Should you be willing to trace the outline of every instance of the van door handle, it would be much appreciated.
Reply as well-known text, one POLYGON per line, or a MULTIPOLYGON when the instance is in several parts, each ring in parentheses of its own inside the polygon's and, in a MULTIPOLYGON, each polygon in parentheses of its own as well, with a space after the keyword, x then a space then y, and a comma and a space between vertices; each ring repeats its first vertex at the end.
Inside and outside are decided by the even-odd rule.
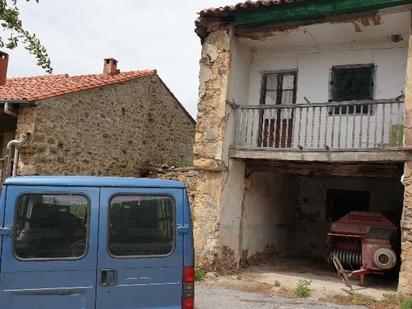
POLYGON ((117 271, 112 269, 104 269, 101 271, 100 278, 100 282, 101 286, 113 286, 117 285, 117 271))
POLYGON ((12 228, 8 227, 0 227, 0 236, 10 236, 12 232, 12 228))
POLYGON ((182 235, 184 234, 188 234, 190 230, 189 225, 178 225, 177 228, 177 233, 182 235))

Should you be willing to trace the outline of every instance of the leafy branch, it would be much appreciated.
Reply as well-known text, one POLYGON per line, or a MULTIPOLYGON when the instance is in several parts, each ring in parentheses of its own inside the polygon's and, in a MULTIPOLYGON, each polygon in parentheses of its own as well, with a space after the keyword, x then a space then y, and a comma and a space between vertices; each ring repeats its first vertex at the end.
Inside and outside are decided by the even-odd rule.
MULTIPOLYGON (((0 48, 14 49, 21 43, 24 45, 25 49, 35 57, 37 61, 37 65, 43 68, 46 72, 51 74, 53 70, 51 66, 51 62, 49 57, 45 48, 35 34, 30 32, 23 27, 23 24, 20 18, 20 13, 17 4, 17 0, 12 0, 10 5, 7 0, 0 0, 0 48)), ((33 0, 38 3, 40 0, 33 0)))

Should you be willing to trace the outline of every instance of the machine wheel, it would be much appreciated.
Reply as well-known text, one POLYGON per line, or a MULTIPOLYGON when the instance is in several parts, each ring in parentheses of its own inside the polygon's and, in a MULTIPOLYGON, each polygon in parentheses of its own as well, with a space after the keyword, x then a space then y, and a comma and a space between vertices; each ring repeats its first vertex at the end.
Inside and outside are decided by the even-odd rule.
POLYGON ((352 285, 348 275, 346 271, 344 269, 338 257, 334 256, 332 256, 332 261, 339 275, 344 282, 346 286, 352 289, 352 285))
POLYGON ((386 248, 381 248, 377 250, 376 250, 373 257, 373 261, 375 265, 381 269, 385 270, 389 270, 395 267, 397 260, 396 254, 392 249, 386 248))

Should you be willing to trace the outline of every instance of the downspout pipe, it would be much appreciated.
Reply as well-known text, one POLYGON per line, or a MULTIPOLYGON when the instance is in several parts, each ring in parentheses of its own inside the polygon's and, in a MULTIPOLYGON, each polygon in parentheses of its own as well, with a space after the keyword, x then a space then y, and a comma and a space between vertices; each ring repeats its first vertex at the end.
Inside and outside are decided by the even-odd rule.
POLYGON ((6 148, 8 152, 8 153, 6 157, 5 163, 3 171, 3 175, 2 179, 4 180, 8 177, 9 173, 10 162, 13 151, 14 149, 14 158, 12 170, 12 177, 18 176, 17 175, 17 171, 19 156, 19 151, 21 147, 25 144, 30 136, 30 132, 26 132, 21 139, 17 140, 13 140, 8 143, 6 148))
POLYGON ((4 113, 11 116, 16 117, 18 116, 16 110, 15 110, 10 102, 6 102, 4 105, 4 113))

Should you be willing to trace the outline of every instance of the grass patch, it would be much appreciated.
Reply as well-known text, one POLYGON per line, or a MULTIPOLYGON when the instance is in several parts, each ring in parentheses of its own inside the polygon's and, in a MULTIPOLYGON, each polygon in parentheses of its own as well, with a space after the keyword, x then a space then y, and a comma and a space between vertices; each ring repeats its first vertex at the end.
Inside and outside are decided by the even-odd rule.
POLYGON ((310 296, 310 289, 312 282, 312 281, 303 279, 305 280, 299 280, 296 287, 295 291, 296 295, 300 298, 306 298, 310 296))
POLYGON ((237 272, 236 275, 236 279, 238 280, 242 280, 242 276, 241 273, 237 272))
POLYGON ((373 297, 359 293, 350 293, 348 297, 352 304, 358 304, 362 305, 369 306, 376 302, 376 298, 375 300, 373 297))
POLYGON ((400 308, 403 309, 412 309, 412 298, 402 297, 401 295, 400 300, 400 308))
POLYGON ((200 282, 205 280, 205 275, 203 271, 198 267, 195 270, 195 281, 200 282))
POLYGON ((383 298, 385 302, 386 301, 392 303, 396 303, 398 300, 398 298, 396 294, 383 294, 383 298))
POLYGON ((276 280, 274 280, 273 285, 273 287, 277 288, 281 287, 281 285, 280 281, 276 280))

